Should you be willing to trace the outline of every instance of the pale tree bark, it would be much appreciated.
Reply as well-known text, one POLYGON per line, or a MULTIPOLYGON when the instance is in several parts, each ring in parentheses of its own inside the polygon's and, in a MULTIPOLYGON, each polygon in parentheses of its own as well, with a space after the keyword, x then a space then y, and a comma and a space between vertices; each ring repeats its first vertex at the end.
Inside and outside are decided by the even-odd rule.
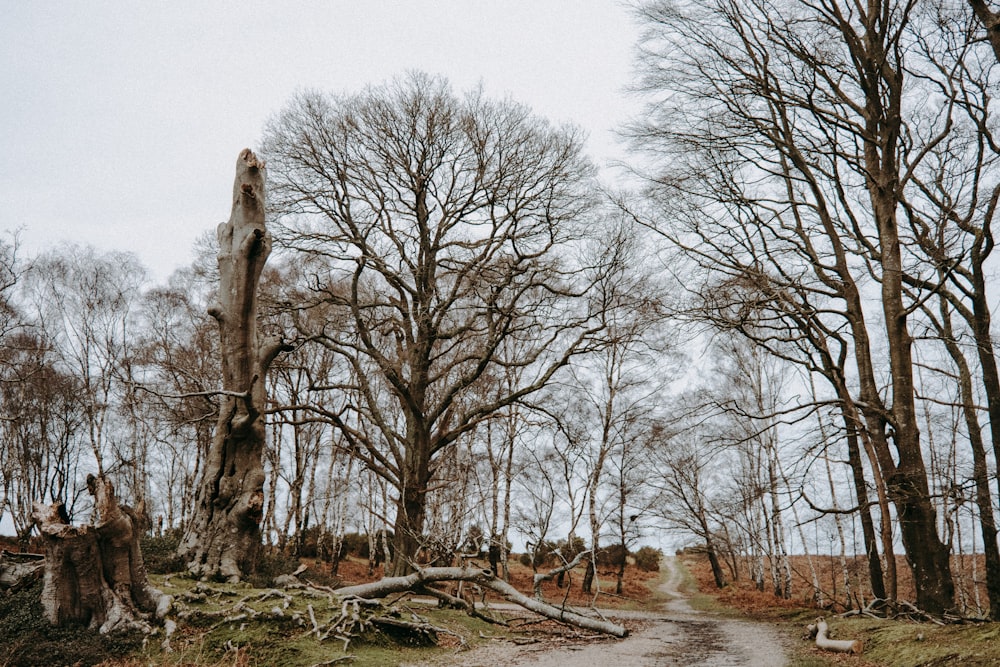
POLYGON ((236 581, 254 569, 261 543, 260 525, 264 503, 264 474, 262 456, 265 440, 265 377, 270 364, 279 353, 289 348, 280 340, 259 341, 257 326, 257 288, 262 271, 271 249, 271 239, 265 225, 265 164, 246 148, 237 161, 231 218, 218 227, 220 285, 217 303, 208 309, 219 325, 223 380, 222 403, 214 436, 197 492, 194 511, 178 551, 193 573, 203 576, 220 576, 236 581))
POLYGON ((6 550, 0 550, 0 591, 17 591, 36 579, 41 577, 44 566, 44 554, 10 552, 6 550))
POLYGON ((835 652, 850 653, 860 655, 863 651, 863 640, 836 640, 828 638, 829 627, 825 620, 821 618, 816 620, 815 624, 808 626, 808 630, 810 635, 815 637, 815 642, 817 647, 823 650, 835 652))

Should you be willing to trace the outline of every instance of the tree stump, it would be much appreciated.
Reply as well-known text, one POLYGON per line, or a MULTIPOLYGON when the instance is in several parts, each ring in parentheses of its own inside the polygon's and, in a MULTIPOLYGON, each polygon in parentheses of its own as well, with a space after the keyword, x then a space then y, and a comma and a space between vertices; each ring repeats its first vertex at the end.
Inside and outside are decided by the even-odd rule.
POLYGON ((117 504, 112 483, 105 478, 91 476, 87 478, 88 489, 94 497, 97 514, 94 525, 73 526, 69 523, 62 503, 47 505, 37 501, 33 507, 33 517, 40 528, 46 547, 42 596, 41 600, 47 620, 54 625, 82 624, 105 633, 118 629, 129 628, 151 631, 149 621, 153 618, 162 619, 169 609, 171 598, 149 585, 139 543, 138 518, 130 508, 117 504))

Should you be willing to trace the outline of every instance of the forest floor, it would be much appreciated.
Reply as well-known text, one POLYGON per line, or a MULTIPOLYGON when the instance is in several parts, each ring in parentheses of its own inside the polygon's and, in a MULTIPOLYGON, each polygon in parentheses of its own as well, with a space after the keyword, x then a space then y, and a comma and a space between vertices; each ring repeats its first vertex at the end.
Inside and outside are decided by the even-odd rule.
MULTIPOLYGON (((840 566, 838 558, 813 557, 821 586, 826 582, 823 604, 818 608, 815 601, 801 596, 803 591, 812 590, 806 584, 807 565, 804 557, 792 557, 794 577, 792 590, 799 592, 799 597, 783 600, 766 591, 758 591, 747 581, 731 583, 721 590, 715 588, 707 558, 689 553, 682 558, 683 564, 692 577, 699 592, 690 599, 696 609, 777 625, 784 636, 792 638, 789 664, 798 667, 819 667, 833 665, 852 667, 947 667, 955 665, 975 667, 995 667, 1000 664, 1000 623, 965 622, 943 625, 904 619, 884 619, 855 614, 833 600, 843 596, 842 590, 837 594, 836 572, 840 566), (823 616, 830 625, 832 638, 864 641, 864 652, 861 656, 823 652, 804 639, 806 626, 823 616)), ((915 598, 905 562, 900 558, 896 560, 900 576, 899 599, 904 600, 915 598)), ((953 558, 953 572, 960 573, 971 564, 953 558)))
MULTIPOLYGON (((185 603, 205 613, 198 619, 181 620, 168 652, 162 649, 162 635, 148 638, 129 636, 99 637, 81 630, 51 628, 44 622, 38 603, 39 586, 13 594, 0 594, 0 667, 59 665, 235 667, 349 665, 357 667, 490 667, 582 665, 619 665, 623 667, 661 665, 830 667, 905 667, 961 664, 979 666, 1000 664, 1000 624, 938 625, 837 615, 838 607, 817 608, 811 599, 784 600, 740 582, 715 590, 706 560, 695 553, 665 560, 658 574, 628 568, 622 594, 585 595, 580 590, 581 570, 572 572, 565 588, 548 581, 543 588, 546 600, 598 613, 629 628, 630 636, 620 640, 563 626, 487 596, 488 612, 507 625, 491 625, 459 611, 436 608, 427 598, 397 597, 391 603, 402 618, 423 620, 439 629, 437 647, 406 646, 381 638, 364 637, 347 645, 332 638, 321 641, 309 630, 312 613, 320 622, 340 612, 327 597, 291 591, 284 622, 265 617, 279 599, 258 597, 269 594, 266 582, 204 585, 180 575, 154 575, 153 583, 179 599, 191 599, 190 593, 207 592, 202 601, 185 603), (827 617, 834 637, 865 641, 864 656, 848 656, 820 652, 804 638, 805 626, 819 616, 827 617), (257 606, 260 617, 222 620, 236 605, 257 606)), ((303 577, 321 586, 339 586, 370 580, 363 560, 349 559, 334 578, 322 563, 311 562, 303 577)), ((531 569, 512 563, 512 583, 520 590, 530 593, 531 569)), ((601 591, 613 590, 614 580, 605 572, 600 579, 601 591)))

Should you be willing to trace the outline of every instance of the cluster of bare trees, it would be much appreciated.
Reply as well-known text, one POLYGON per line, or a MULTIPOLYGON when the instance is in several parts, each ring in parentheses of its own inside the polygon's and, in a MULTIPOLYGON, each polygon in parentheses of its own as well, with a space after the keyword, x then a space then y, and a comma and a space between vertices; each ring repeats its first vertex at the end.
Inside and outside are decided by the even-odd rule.
POLYGON ((261 542, 298 554, 312 544, 335 561, 349 532, 367 535, 370 556, 401 577, 420 564, 453 565, 460 553, 489 553, 493 568, 503 567, 512 540, 522 541, 531 563, 589 558, 584 590, 595 590, 597 554, 616 552, 619 593, 627 554, 654 526, 695 538, 707 550, 717 584, 745 576, 779 596, 792 596, 794 555, 804 555, 815 598, 847 605, 894 604, 900 595, 897 555, 904 556, 921 610, 938 615, 955 608, 1000 616, 1000 565, 995 518, 1000 450, 1000 380, 991 333, 992 221, 1000 194, 993 100, 1000 50, 992 47, 998 15, 981 2, 651 0, 639 6, 641 87, 650 104, 630 130, 647 188, 640 195, 606 196, 573 128, 554 127, 513 102, 454 92, 445 80, 416 73, 351 95, 299 94, 266 127, 260 161, 246 152, 235 189, 233 218, 218 229, 217 263, 204 260, 159 287, 143 290, 143 271, 130 256, 68 247, 25 260, 12 240, 0 246, 0 464, 4 488, 0 512, 26 540, 32 500, 63 501, 72 515, 86 508, 81 474, 109 474, 147 527, 183 530, 182 553, 198 574, 238 577, 250 571, 261 542), (704 352, 683 361, 678 352, 679 330, 704 352), (818 553, 836 556, 837 574, 827 579, 818 553))
MULTIPOLYGON (((771 406, 750 395, 735 402, 758 441, 783 418, 785 439, 812 432, 805 475, 787 482, 769 472, 766 489, 812 499, 810 511, 831 510, 840 532, 844 516, 860 523, 872 594, 894 601, 896 594, 895 553, 902 547, 915 584, 918 607, 937 614, 956 606, 956 578, 950 555, 968 547, 974 524, 985 559, 986 606, 993 617, 1000 613, 1000 575, 994 519, 1000 387, 990 328, 991 226, 998 196, 996 126, 992 105, 998 61, 989 41, 997 18, 984 3, 881 1, 865 2, 650 2, 643 5, 642 88, 652 97, 648 115, 631 129, 637 144, 653 158, 650 178, 651 212, 639 214, 665 238, 675 266, 682 261, 689 291, 682 315, 740 339, 782 363, 789 382, 771 406), (825 467, 846 485, 816 489, 825 467)), ((687 514, 698 519, 709 499, 695 493, 687 514)), ((766 460, 770 445, 762 440, 753 448, 766 460)), ((701 534, 719 530, 699 523, 701 534)))
MULTIPOLYGON (((220 227, 210 253, 162 286, 142 290, 142 270, 130 256, 66 247, 19 264, 10 256, 10 332, 4 333, 4 391, 38 404, 4 403, 5 516, 27 538, 32 501, 63 502, 70 516, 85 518, 89 507, 84 481, 90 471, 115 480, 121 500, 133 506, 147 528, 182 533, 179 552, 193 573, 234 578, 250 573, 263 542, 296 554, 315 547, 335 561, 347 533, 367 534, 372 562, 385 555, 388 574, 405 575, 417 564, 451 565, 458 553, 489 554, 494 568, 504 568, 512 542, 527 539, 538 549, 562 540, 594 554, 605 544, 619 547, 618 588, 628 550, 636 547, 651 503, 641 467, 656 435, 671 351, 661 328, 664 308, 634 223, 602 198, 576 129, 551 126, 516 103, 454 93, 444 80, 417 74, 351 96, 300 95, 267 128, 262 161, 248 151, 239 158, 232 219, 220 227), (267 267, 274 233, 281 255, 267 267)), ((593 565, 583 586, 595 589, 593 565)))

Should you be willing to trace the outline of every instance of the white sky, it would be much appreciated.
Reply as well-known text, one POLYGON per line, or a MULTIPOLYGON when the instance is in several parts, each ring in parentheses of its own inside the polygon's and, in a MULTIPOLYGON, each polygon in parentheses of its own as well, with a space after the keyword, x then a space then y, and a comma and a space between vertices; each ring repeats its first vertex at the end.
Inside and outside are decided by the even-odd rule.
POLYGON ((416 0, 242 1, 46 1, 0 0, 0 230, 23 229, 22 238, 30 254, 64 241, 135 252, 161 282, 174 268, 190 263, 194 239, 227 218, 235 158, 244 146, 256 147, 266 119, 280 110, 298 88, 352 91, 414 69, 447 76, 458 92, 482 83, 491 96, 509 96, 555 122, 573 122, 590 133, 589 151, 599 165, 621 154, 613 132, 639 105, 623 91, 630 82, 637 30, 627 6, 618 0, 416 0))

